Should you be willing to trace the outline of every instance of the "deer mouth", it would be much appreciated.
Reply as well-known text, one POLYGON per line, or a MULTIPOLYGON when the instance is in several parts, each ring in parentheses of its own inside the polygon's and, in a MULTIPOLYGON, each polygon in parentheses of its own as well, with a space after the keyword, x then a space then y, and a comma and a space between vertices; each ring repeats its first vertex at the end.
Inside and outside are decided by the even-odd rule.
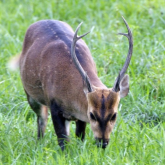
POLYGON ((96 139, 96 143, 97 147, 100 147, 104 149, 108 146, 109 142, 109 139, 98 138, 94 138, 96 139))

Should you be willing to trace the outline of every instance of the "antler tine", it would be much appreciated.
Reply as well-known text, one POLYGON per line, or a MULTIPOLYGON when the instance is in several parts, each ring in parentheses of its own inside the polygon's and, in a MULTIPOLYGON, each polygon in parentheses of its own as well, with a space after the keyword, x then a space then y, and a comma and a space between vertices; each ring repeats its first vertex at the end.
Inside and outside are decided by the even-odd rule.
POLYGON ((75 52, 76 42, 83 37, 87 35, 90 31, 80 36, 77 36, 78 31, 81 25, 82 25, 82 21, 78 26, 76 30, 74 35, 73 40, 71 47, 71 56, 74 63, 76 67, 80 73, 83 79, 83 80, 86 84, 88 91, 91 92, 93 91, 92 88, 90 81, 88 76, 82 67, 78 60, 75 52))
POLYGON ((124 76, 125 73, 128 67, 132 56, 133 48, 133 40, 132 33, 126 21, 122 15, 122 17, 123 19, 128 31, 128 33, 119 33, 117 34, 123 35, 127 37, 129 41, 129 49, 127 57, 123 67, 120 72, 118 76, 115 81, 113 88, 114 91, 116 92, 120 91, 120 87, 119 86, 120 82, 124 76))
POLYGON ((81 22, 78 26, 75 32, 73 40, 76 41, 77 41, 85 36, 89 33, 90 33, 90 31, 80 36, 77 36, 78 31, 80 28, 83 22, 81 22))

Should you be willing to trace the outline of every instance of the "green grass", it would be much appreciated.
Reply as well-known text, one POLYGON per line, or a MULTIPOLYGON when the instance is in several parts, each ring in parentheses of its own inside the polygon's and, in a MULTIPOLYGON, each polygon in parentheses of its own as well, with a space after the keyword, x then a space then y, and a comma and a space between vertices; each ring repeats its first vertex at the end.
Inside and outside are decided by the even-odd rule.
POLYGON ((165 135, 164 131, 165 125, 165 60, 164 56, 165 52, 165 0, 141 0, 137 1, 123 0, 112 1, 106 0, 91 1, 79 0, 71 1, 67 0, 41 1, 37 0, 33 1, 23 0, 0 0, 0 79, 0 164, 57 164, 61 165, 68 164, 79 164, 81 165, 96 164, 137 165, 156 165, 165 165, 165 135), (90 49, 97 66, 99 77, 108 87, 112 87, 114 80, 123 64, 128 51, 128 42, 126 38, 121 36, 115 35, 119 32, 126 32, 126 28, 121 17, 124 16, 133 32, 134 42, 134 50, 132 59, 129 68, 127 72, 130 77, 130 94, 120 102, 119 111, 117 122, 112 134, 110 143, 106 150, 99 149, 95 146, 92 132, 89 125, 86 130, 86 138, 84 142, 76 139, 74 134, 75 126, 74 121, 71 126, 71 131, 70 140, 64 153, 62 153, 58 145, 50 116, 45 136, 41 141, 37 141, 37 133, 36 116, 29 106, 26 99, 21 82, 19 72, 13 72, 8 69, 6 65, 10 58, 22 50, 22 45, 25 33, 29 25, 39 20, 46 19, 57 19, 65 21, 71 25, 75 29, 80 22, 84 22, 79 33, 82 34, 92 29, 90 34, 84 38, 90 49))

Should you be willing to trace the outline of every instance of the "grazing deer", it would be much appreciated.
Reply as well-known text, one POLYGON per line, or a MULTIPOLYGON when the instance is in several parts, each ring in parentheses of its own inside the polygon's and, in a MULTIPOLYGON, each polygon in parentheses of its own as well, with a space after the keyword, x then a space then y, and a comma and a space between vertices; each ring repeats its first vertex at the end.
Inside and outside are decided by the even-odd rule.
POLYGON ((23 85, 29 103, 31 107, 37 115, 38 131, 38 138, 44 135, 47 122, 48 112, 48 107, 50 110, 53 123, 56 134, 57 134, 58 142, 62 150, 64 149, 65 141, 68 140, 69 132, 69 123, 72 119, 76 121, 76 136, 80 137, 83 140, 85 136, 86 123, 90 123, 97 145, 105 148, 109 142, 109 137, 116 121, 118 105, 119 105, 120 98, 125 97, 129 91, 129 77, 125 73, 129 65, 133 49, 133 41, 131 31, 125 19, 123 18, 124 21, 128 30, 128 34, 118 33, 125 36, 129 39, 129 50, 126 61, 117 78, 112 88, 107 88, 98 77, 95 64, 93 60, 89 49, 86 44, 81 38, 89 33, 87 33, 79 37, 77 35, 79 29, 81 24, 78 27, 75 33, 67 23, 55 20, 42 20, 31 25, 28 29, 25 36, 22 53, 21 54, 19 63, 20 67, 20 72, 23 85))

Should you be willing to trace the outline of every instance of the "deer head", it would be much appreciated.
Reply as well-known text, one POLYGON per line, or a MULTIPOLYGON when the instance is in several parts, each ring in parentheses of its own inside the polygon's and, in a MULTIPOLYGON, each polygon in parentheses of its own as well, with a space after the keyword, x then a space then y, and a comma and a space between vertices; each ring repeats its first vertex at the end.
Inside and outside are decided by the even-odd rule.
POLYGON ((129 76, 125 74, 130 62, 133 50, 133 40, 131 31, 125 19, 122 17, 127 28, 129 34, 121 33, 118 34, 123 35, 127 37, 129 41, 129 49, 127 57, 123 67, 119 73, 112 88, 107 89, 103 89, 99 87, 96 87, 92 85, 89 78, 87 74, 81 66, 76 56, 75 51, 76 42, 83 37, 89 33, 89 32, 82 35, 78 37, 77 34, 80 27, 82 23, 78 26, 75 32, 71 48, 71 53, 72 59, 75 65, 82 77, 84 84, 84 90, 87 100, 88 104, 88 108, 87 115, 88 116, 91 127, 92 130, 98 146, 100 146, 104 148, 108 145, 109 141, 110 133, 111 133, 116 121, 119 102, 120 98, 124 97, 128 94, 129 90, 129 76))

